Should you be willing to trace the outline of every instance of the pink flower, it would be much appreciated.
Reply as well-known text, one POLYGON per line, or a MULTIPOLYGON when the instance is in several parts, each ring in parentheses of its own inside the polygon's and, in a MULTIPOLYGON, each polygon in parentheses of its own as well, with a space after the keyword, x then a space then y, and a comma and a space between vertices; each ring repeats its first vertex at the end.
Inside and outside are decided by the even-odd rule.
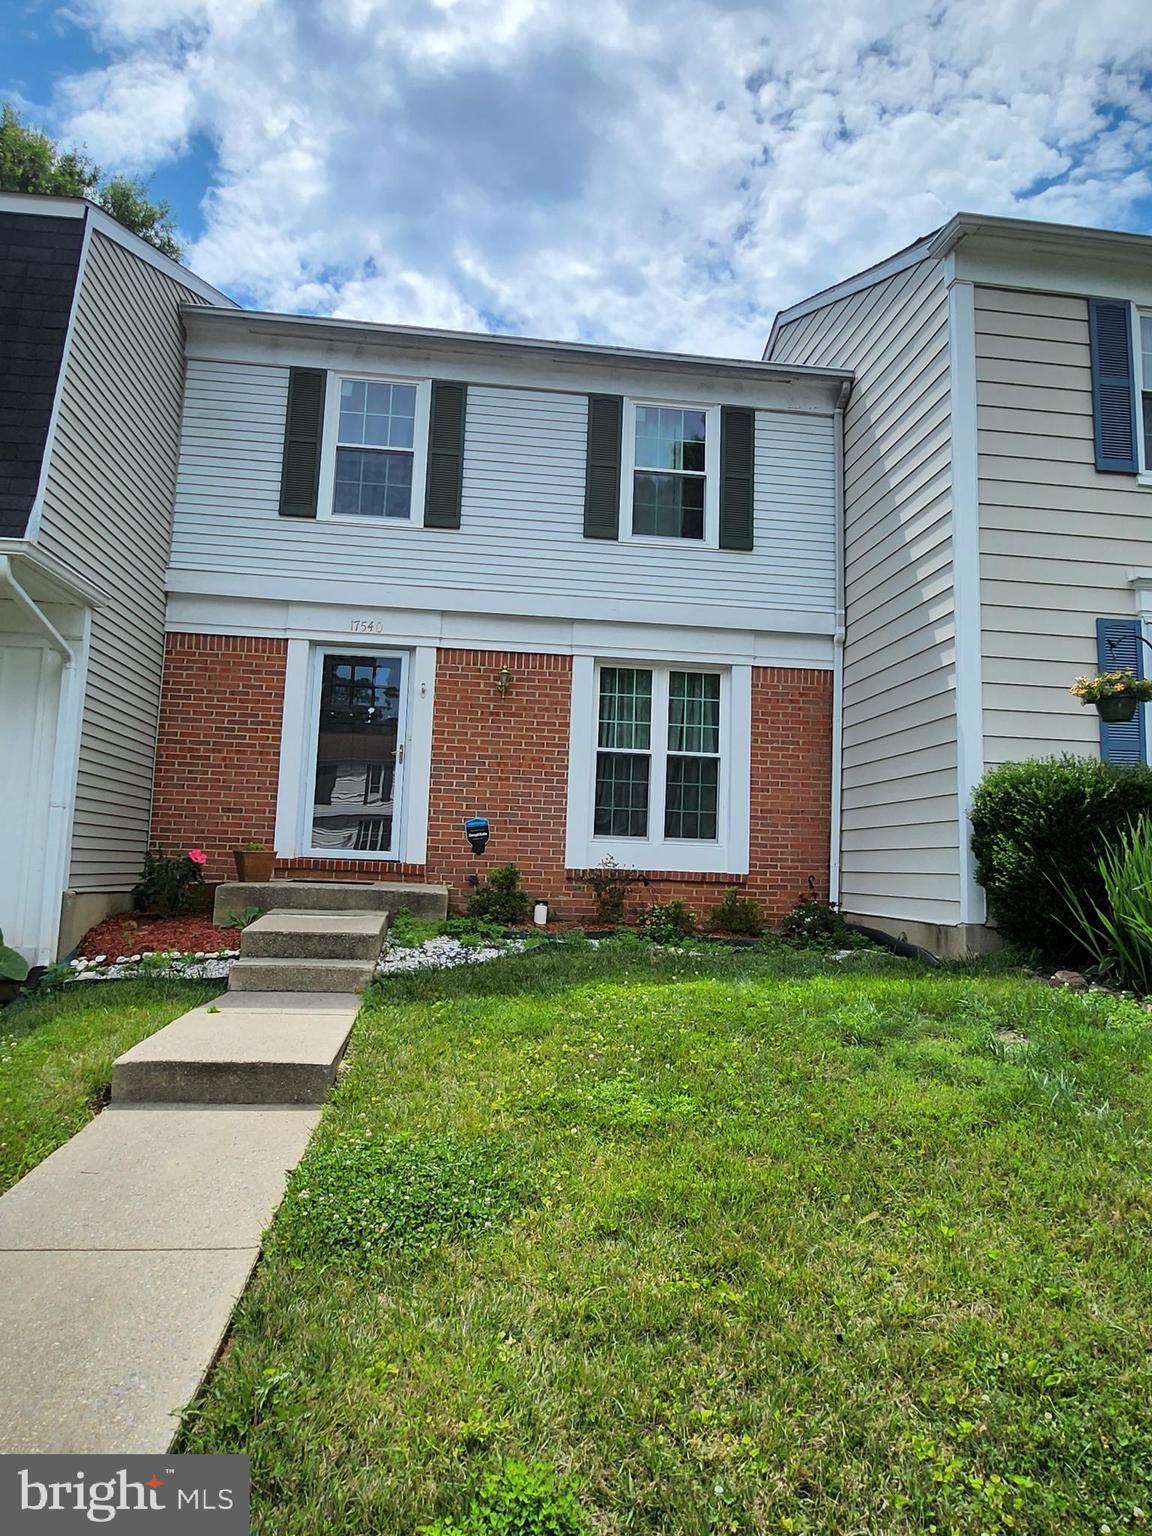
POLYGON ((207 855, 199 848, 187 849, 187 857, 193 862, 198 865, 204 865, 207 861, 207 855))

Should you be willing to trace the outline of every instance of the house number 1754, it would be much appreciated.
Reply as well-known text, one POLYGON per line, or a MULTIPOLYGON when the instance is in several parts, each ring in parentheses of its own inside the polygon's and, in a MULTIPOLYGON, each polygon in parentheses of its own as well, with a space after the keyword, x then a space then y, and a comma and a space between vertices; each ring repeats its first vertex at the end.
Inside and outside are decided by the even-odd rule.
POLYGON ((353 618, 350 622, 350 631, 354 634, 381 634, 385 632, 385 624, 383 620, 372 618, 353 618))

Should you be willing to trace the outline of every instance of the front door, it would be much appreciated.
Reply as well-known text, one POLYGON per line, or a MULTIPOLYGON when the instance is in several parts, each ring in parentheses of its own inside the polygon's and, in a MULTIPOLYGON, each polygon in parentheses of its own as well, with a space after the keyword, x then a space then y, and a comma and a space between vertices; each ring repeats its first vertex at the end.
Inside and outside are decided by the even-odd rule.
POLYGON ((313 855, 331 857, 394 856, 399 842, 405 707, 405 657, 398 654, 370 654, 356 651, 323 650, 318 653, 313 708, 312 793, 307 809, 306 846, 313 855))

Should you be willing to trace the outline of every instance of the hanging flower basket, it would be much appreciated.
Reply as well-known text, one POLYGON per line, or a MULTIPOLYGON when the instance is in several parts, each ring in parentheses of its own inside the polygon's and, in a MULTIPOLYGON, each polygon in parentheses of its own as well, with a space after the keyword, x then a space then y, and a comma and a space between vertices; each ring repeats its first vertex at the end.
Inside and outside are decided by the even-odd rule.
POLYGON ((1081 700, 1081 704, 1094 704, 1101 719, 1109 723, 1124 723, 1133 720, 1139 705, 1152 700, 1152 679, 1137 678, 1130 670, 1120 670, 1089 677, 1078 677, 1069 691, 1081 700))
POLYGON ((1140 702, 1133 696, 1115 695, 1100 698, 1096 702, 1096 708, 1101 720, 1110 723, 1123 723, 1133 720, 1140 702))

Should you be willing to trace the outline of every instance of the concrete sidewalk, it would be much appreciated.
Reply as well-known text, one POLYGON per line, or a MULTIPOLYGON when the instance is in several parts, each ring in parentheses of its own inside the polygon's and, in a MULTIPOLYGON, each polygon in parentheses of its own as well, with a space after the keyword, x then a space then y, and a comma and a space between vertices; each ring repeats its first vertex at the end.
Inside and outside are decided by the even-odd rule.
POLYGON ((160 1452, 171 1444, 180 1410, 194 1397, 226 1334, 231 1313, 258 1257, 260 1238, 282 1196, 287 1174, 300 1158, 320 1117, 319 1107, 162 1107, 110 1107, 0 1199, 0 1453, 160 1452))

